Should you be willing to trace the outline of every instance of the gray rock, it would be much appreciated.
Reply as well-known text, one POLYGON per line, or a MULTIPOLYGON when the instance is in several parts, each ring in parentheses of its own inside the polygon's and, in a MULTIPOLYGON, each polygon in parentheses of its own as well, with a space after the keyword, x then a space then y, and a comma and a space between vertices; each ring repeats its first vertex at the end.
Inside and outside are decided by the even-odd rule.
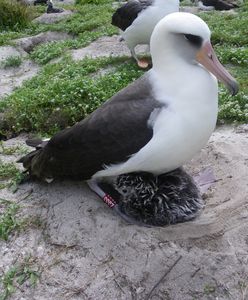
MULTIPOLYGON (((125 43, 125 41, 120 42, 120 36, 115 35, 110 37, 108 36, 102 37, 93 42, 88 46, 83 48, 74 50, 71 52, 72 54, 73 59, 78 60, 82 59, 87 56, 94 57, 98 57, 119 56, 131 56, 128 48, 125 43)), ((137 51, 135 51, 139 54, 144 53, 147 48, 147 46, 137 46, 137 51)))
POLYGON ((14 40, 15 44, 21 48, 25 51, 29 53, 34 49, 34 47, 40 44, 48 42, 55 41, 71 39, 73 37, 72 36, 66 33, 61 32, 57 32, 47 31, 49 32, 44 32, 34 36, 22 38, 20 39, 14 40))
POLYGON ((68 17, 73 14, 73 12, 68 10, 66 10, 60 13, 48 13, 50 14, 45 13, 40 16, 32 21, 35 23, 44 24, 52 24, 58 22, 63 19, 68 17))
POLYGON ((29 60, 24 60, 20 66, 18 67, 10 68, 6 69, 0 68, 0 100, 5 96, 10 94, 14 89, 21 86, 24 80, 30 79, 31 78, 37 74, 39 70, 40 69, 38 65, 33 62, 29 60))

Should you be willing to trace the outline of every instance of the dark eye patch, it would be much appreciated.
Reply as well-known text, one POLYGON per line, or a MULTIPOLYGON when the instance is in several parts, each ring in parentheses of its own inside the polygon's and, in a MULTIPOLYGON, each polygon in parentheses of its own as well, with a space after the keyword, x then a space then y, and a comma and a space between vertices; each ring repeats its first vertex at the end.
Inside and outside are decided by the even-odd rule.
POLYGON ((199 47, 201 47, 203 41, 201 37, 196 35, 188 34, 184 34, 184 36, 186 39, 187 40, 193 45, 199 47))

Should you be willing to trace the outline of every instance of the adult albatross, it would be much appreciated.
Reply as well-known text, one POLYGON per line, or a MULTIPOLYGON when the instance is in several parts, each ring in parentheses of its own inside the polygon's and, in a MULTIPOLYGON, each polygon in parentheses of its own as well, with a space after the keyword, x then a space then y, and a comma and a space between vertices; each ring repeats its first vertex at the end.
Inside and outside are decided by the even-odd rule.
MULTIPOLYGON (((49 180, 60 177, 67 177, 87 180, 90 187, 111 207, 115 208, 124 217, 113 200, 104 191, 102 182, 115 178, 119 178, 115 186, 120 189, 122 176, 126 174, 151 174, 157 178, 162 174, 176 170, 193 157, 207 142, 215 127, 218 108, 218 86, 216 77, 228 87, 234 96, 238 90, 237 83, 219 62, 210 43, 210 31, 205 22, 195 15, 181 12, 168 15, 157 24, 151 38, 151 53, 153 64, 153 68, 140 78, 116 94, 85 119, 71 127, 59 132, 48 141, 33 144, 37 149, 23 157, 21 161, 30 174, 40 179, 49 180)), ((171 180, 169 185, 183 191, 182 181, 171 180)), ((178 195, 181 200, 185 194, 178 195)), ((186 178, 182 172, 181 177, 186 178)))
POLYGON ((145 44, 149 45, 152 32, 156 24, 164 17, 168 14, 179 11, 179 0, 129 0, 128 2, 116 10, 112 17, 112 24, 120 29, 122 37, 125 41, 130 50, 131 54, 137 62, 140 67, 145 68, 148 66, 148 62, 144 59, 138 59, 138 58, 135 52, 135 47, 140 44, 145 44))

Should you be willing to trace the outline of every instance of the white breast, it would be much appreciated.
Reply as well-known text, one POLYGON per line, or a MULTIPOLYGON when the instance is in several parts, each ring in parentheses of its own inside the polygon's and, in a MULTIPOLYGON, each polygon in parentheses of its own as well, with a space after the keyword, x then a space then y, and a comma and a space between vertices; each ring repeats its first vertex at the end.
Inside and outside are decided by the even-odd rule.
POLYGON ((153 120, 153 136, 149 143, 142 148, 124 163, 116 165, 110 166, 105 170, 97 172, 93 177, 111 176, 115 176, 122 173, 126 173, 138 171, 144 171, 159 174, 173 170, 181 166, 195 155, 207 142, 215 127, 218 109, 217 100, 218 91, 216 78, 202 68, 197 68, 200 70, 194 75, 194 71, 191 71, 191 78, 186 83, 181 86, 173 87, 173 80, 166 81, 162 76, 163 81, 160 81, 159 76, 152 71, 150 74, 150 79, 153 86, 156 99, 167 104, 157 116, 156 120, 153 120), (197 80, 197 83, 193 80, 197 80))
POLYGON ((150 172, 157 174, 170 171, 181 166, 195 155, 201 148, 205 146, 215 127, 216 123, 218 108, 218 94, 216 78, 203 69, 199 69, 194 79, 194 72, 191 72, 191 77, 187 84, 180 86, 175 86, 173 92, 173 99, 170 95, 170 92, 173 87, 173 80, 160 82, 155 73, 151 73, 152 80, 155 84, 154 89, 156 98, 163 102, 167 103, 168 107, 165 107, 160 113, 154 123, 154 135, 150 142, 131 158, 127 163, 126 167, 129 168, 133 165, 140 170, 150 172))

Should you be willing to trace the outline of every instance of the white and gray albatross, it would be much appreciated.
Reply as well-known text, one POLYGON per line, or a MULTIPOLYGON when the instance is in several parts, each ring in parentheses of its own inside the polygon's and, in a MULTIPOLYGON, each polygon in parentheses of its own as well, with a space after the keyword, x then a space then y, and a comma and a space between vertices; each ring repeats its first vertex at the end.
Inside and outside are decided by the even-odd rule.
POLYGON ((53 179, 66 177, 87 180, 88 185, 111 207, 125 219, 149 225, 163 225, 185 221, 193 218, 201 205, 199 193, 192 179, 180 167, 189 160, 206 144, 216 125, 218 106, 218 86, 216 77, 228 87, 234 96, 238 91, 238 86, 235 80, 218 61, 210 42, 210 31, 205 22, 195 15, 187 13, 172 13, 160 21, 156 26, 151 38, 151 51, 153 66, 146 74, 116 94, 85 119, 71 127, 56 134, 49 141, 28 143, 37 149, 26 155, 20 160, 31 176, 48 181, 53 179), (106 184, 108 191, 110 185, 117 196, 110 195, 104 191, 106 184), (114 197, 118 198, 119 203, 115 202, 114 197))
POLYGON ((129 0, 128 2, 116 10, 112 17, 112 21, 111 24, 117 27, 121 30, 121 35, 130 50, 131 54, 141 68, 145 68, 148 66, 148 62, 145 58, 139 60, 135 52, 135 47, 140 44, 144 44, 149 45, 151 35, 155 26, 162 18, 171 13, 179 11, 179 0, 129 0))

